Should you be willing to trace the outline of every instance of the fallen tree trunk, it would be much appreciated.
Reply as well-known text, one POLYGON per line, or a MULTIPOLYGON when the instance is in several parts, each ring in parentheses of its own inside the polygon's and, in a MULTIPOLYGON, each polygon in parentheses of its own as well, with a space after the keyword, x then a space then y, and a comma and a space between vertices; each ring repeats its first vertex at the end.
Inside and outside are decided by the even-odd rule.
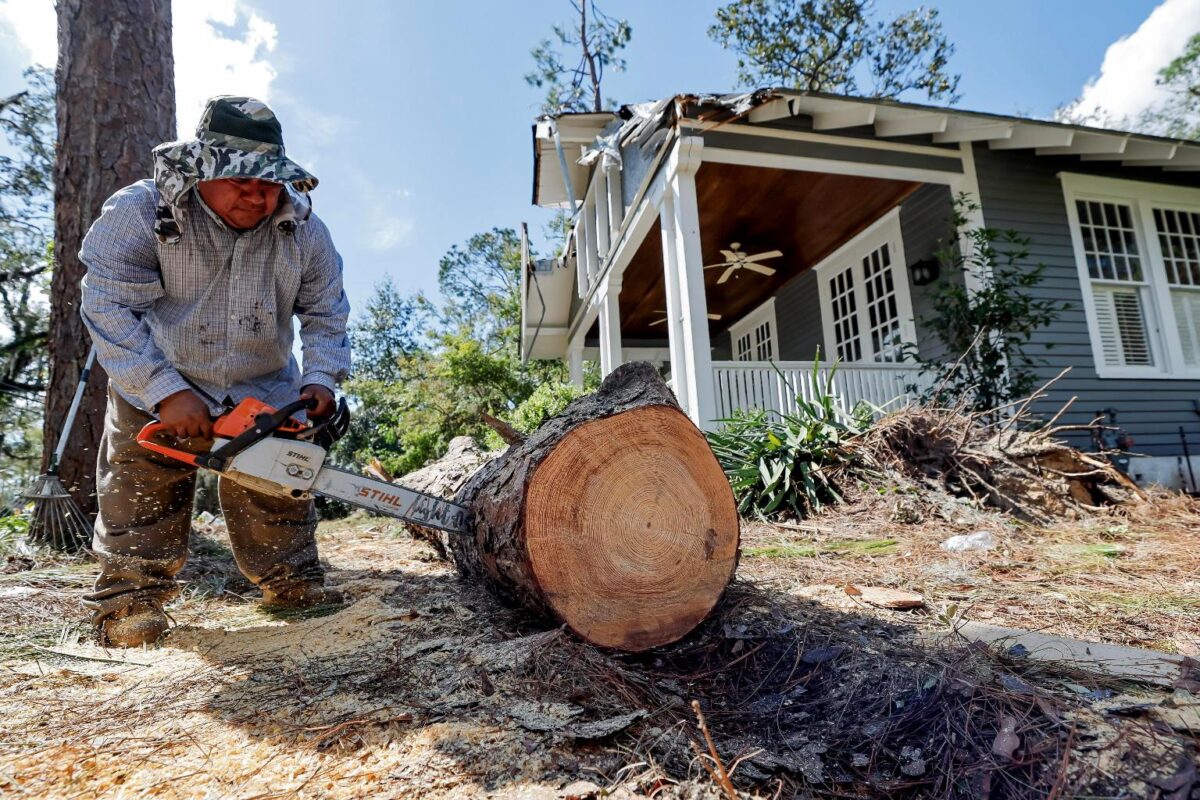
MULTIPOLYGON (((419 470, 409 473, 398 481, 406 487, 447 499, 454 499, 467 482, 494 455, 482 449, 474 439, 468 436, 459 436, 451 440, 446 455, 419 470)), ((413 535, 430 543, 442 559, 450 559, 449 543, 453 535, 439 530, 413 525, 407 525, 413 535)))
MULTIPOLYGON (((739 522, 732 491, 704 436, 678 407, 668 387, 648 363, 632 363, 615 370, 594 394, 579 398, 528 437, 478 469, 453 499, 472 511, 475 535, 448 537, 457 570, 525 606, 560 621, 591 643, 636 652, 678 640, 709 614, 734 574, 739 540, 739 522)), ((439 472, 439 461, 422 472, 439 472)))

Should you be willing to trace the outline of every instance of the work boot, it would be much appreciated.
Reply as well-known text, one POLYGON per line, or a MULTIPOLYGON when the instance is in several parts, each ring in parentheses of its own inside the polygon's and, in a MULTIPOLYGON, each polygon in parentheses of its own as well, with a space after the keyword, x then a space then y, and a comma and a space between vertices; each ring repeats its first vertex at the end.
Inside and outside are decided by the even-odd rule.
POLYGON ((101 637, 104 645, 127 648, 154 644, 169 628, 168 618, 163 609, 161 602, 155 599, 141 599, 134 601, 124 608, 106 617, 101 624, 101 637))
POLYGON ((295 609, 303 609, 321 605, 335 605, 344 603, 343 594, 325 586, 320 580, 293 583, 278 591, 267 586, 263 586, 263 605, 274 608, 295 609))

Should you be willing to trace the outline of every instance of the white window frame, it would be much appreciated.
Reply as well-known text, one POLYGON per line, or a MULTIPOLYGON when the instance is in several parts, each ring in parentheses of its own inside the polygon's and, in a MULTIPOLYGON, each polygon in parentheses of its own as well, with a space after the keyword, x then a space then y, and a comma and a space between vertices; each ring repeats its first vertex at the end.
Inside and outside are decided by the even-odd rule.
POLYGON ((862 360, 854 363, 871 364, 905 363, 910 360, 907 356, 896 362, 877 362, 870 341, 870 330, 862 263, 864 258, 885 244, 888 244, 900 326, 900 335, 903 343, 915 343, 916 335, 909 279, 900 224, 900 207, 896 206, 814 266, 819 290, 824 344, 822 359, 831 361, 837 356, 837 341, 833 316, 833 300, 829 282, 834 275, 848 268, 852 269, 862 360))
MULTIPOLYGON (((729 327, 731 339, 731 357, 734 361, 738 361, 738 339, 748 334, 753 335, 754 330, 765 322, 769 322, 770 338, 770 344, 773 355, 772 361, 780 361, 779 341, 779 335, 775 311, 775 298, 772 297, 729 327)), ((750 360, 750 363, 760 361, 756 358, 750 360)), ((752 340, 751 347, 755 346, 752 340)))
POLYGON ((1200 189, 1063 172, 1059 174, 1063 189, 1073 248, 1096 374, 1102 379, 1141 378, 1176 380, 1200 380, 1200 367, 1188 367, 1184 363, 1162 252, 1153 215, 1154 207, 1200 214, 1200 189), (1076 204, 1080 200, 1119 203, 1131 206, 1145 279, 1149 287, 1145 321, 1155 365, 1112 366, 1105 363, 1097 316, 1076 204))

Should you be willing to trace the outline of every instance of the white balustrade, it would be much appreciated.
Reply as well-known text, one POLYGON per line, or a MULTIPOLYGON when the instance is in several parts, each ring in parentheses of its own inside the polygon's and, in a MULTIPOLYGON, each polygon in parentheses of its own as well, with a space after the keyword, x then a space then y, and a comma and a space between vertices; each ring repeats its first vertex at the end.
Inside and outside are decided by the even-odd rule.
POLYGON ((573 235, 575 246, 578 294, 581 299, 586 297, 600 275, 617 241, 623 219, 623 209, 620 193, 620 170, 615 167, 594 170, 582 203, 579 207, 575 220, 573 235))
MULTIPOLYGON (((786 362, 713 362, 713 370, 718 418, 727 418, 738 410, 748 411, 758 409, 791 415, 797 411, 797 397, 810 401, 814 400, 813 362, 786 362)), ((833 372, 832 389, 837 405, 849 412, 862 400, 885 411, 901 407, 915 398, 908 388, 913 385, 920 391, 931 385, 932 376, 921 374, 918 366, 911 364, 873 363, 845 363, 839 364, 821 363, 817 371, 817 382, 822 392, 833 372)))

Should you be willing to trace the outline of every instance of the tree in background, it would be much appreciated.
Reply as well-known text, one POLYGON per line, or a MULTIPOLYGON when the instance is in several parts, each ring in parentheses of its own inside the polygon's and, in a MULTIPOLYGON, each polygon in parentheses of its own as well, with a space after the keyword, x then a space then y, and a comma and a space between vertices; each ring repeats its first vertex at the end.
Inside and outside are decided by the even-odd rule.
POLYGON ((1195 34, 1187 42, 1182 53, 1158 72, 1156 83, 1169 91, 1166 99, 1134 116, 1117 116, 1104 107, 1083 108, 1079 99, 1059 107, 1055 113, 1055 119, 1061 122, 1109 128, 1184 139, 1200 139, 1200 34, 1195 34))
POLYGON ((1190 38, 1182 53, 1159 72, 1158 83, 1170 91, 1170 97, 1162 106, 1148 110, 1139 121, 1137 127, 1142 130, 1172 137, 1195 139, 1200 138, 1200 33, 1190 38))
MULTIPOLYGON (((77 255, 84 236, 106 199, 117 190, 149 175, 151 148, 176 136, 170 0, 60 0, 56 3, 58 19, 57 117, 58 137, 55 171, 55 264, 50 290, 51 305, 49 335, 50 376, 45 409, 43 466, 56 444, 90 344, 79 314, 80 282, 85 270, 77 255)), ((93 371, 59 472, 62 480, 83 510, 95 513, 95 459, 102 430, 107 378, 101 368, 93 371)))
POLYGON ((48 372, 46 344, 49 309, 45 303, 50 272, 54 147, 54 95, 52 74, 46 69, 32 68, 24 72, 29 88, 8 98, 0 98, 0 128, 11 150, 0 155, 0 416, 5 422, 0 428, 0 509, 10 500, 13 492, 23 488, 37 468, 40 451, 41 394, 45 391, 48 372))
POLYGON ((439 262, 438 283, 443 300, 439 305, 422 294, 402 296, 391 283, 380 284, 351 329, 355 365, 354 376, 345 391, 355 398, 355 414, 349 434, 339 443, 338 458, 358 464, 377 457, 393 474, 404 474, 443 454, 452 438, 459 435, 484 436, 487 431, 480 412, 509 420, 540 384, 565 382, 565 369, 560 363, 522 362, 519 346, 521 242, 512 229, 492 229, 451 248, 439 262))
POLYGON ((934 387, 927 393, 934 402, 951 405, 964 398, 974 410, 989 412, 1030 394, 1039 378, 1035 369, 1044 362, 1033 352, 1032 336, 1055 320, 1071 305, 1039 296, 1035 290, 1044 278, 1045 265, 1028 265, 1030 240, 1016 231, 969 227, 969 215, 979 207, 965 195, 955 198, 951 221, 955 235, 937 254, 948 276, 971 274, 978 289, 969 292, 964 281, 942 279, 929 297, 932 313, 920 320, 921 328, 935 338, 946 355, 925 359, 916 343, 905 343, 906 355, 934 377, 934 387), (957 244, 966 241, 965 254, 957 244))
POLYGON ((924 93, 927 98, 952 104, 958 100, 956 92, 959 76, 948 71, 948 62, 955 49, 945 36, 936 9, 919 7, 890 19, 877 19, 873 0, 736 0, 717 10, 715 23, 709 29, 710 38, 738 53, 739 80, 748 87, 777 86, 797 89, 893 98, 910 91, 924 93))
POLYGON ((534 70, 525 76, 527 84, 546 91, 541 112, 555 115, 567 112, 603 112, 606 103, 615 108, 615 101, 603 99, 602 80, 607 71, 624 71, 626 64, 619 54, 631 39, 631 27, 626 20, 613 18, 600 11, 593 0, 569 0, 578 18, 568 25, 555 25, 552 29, 557 43, 545 38, 531 52, 535 65, 534 70), (564 64, 564 50, 572 54, 576 48, 579 54, 574 67, 564 64))

